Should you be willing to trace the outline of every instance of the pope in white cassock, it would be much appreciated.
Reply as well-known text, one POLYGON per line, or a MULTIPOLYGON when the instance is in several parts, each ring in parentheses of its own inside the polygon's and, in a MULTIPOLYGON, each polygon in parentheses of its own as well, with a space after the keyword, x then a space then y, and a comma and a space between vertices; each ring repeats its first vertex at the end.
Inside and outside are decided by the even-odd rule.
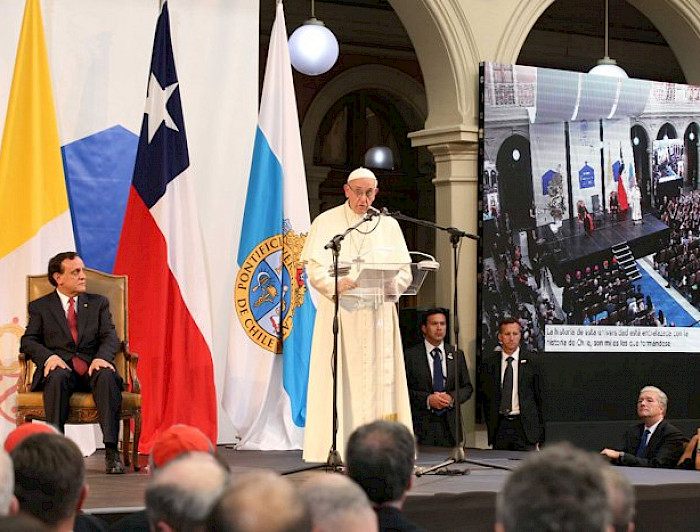
MULTIPOLYGON (((350 273, 339 277, 338 290, 340 296, 338 351, 338 422, 337 449, 342 459, 347 440, 354 429, 361 425, 378 419, 395 420, 403 423, 412 430, 411 414, 396 305, 376 295, 362 295, 355 281, 362 270, 373 264, 393 264, 398 273, 394 278, 396 293, 401 294, 411 284, 410 258, 402 232, 395 219, 385 216, 377 216, 363 223, 343 239, 339 260, 340 266, 350 266, 350 273)), ((326 462, 332 441, 332 403, 333 399, 332 354, 333 350, 334 280, 332 273, 332 251, 323 247, 336 235, 342 233, 365 216, 378 191, 376 176, 367 168, 359 168, 351 172, 344 187, 346 202, 319 215, 312 224, 301 256, 306 265, 309 281, 321 296, 318 302, 311 356, 303 455, 305 461, 326 462)))
POLYGON ((641 192, 635 181, 631 190, 629 194, 629 198, 632 212, 632 219, 634 224, 639 224, 643 223, 642 217, 641 198, 641 192))

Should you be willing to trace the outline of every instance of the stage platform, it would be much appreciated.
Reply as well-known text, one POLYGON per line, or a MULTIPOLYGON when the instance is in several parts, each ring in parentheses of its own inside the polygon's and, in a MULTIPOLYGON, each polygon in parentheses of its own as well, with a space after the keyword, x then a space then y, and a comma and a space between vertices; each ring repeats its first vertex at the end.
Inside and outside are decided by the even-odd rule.
MULTIPOLYGON (((489 468, 489 464, 517 468, 526 453, 469 449, 466 457, 480 464, 456 464, 449 467, 449 471, 468 470, 468 475, 441 475, 431 474, 414 478, 414 486, 407 499, 404 510, 411 519, 431 531, 492 531, 496 496, 511 471, 489 468)), ((700 471, 657 470, 625 467, 621 469, 634 484, 638 500, 637 509, 637 531, 671 531, 700 530, 700 471)), ((90 491, 85 507, 86 512, 98 515, 111 522, 126 514, 143 508, 143 494, 150 475, 146 468, 120 476, 104 475, 104 452, 100 451, 86 459, 87 475, 90 491)), ((263 468, 286 474, 292 481, 301 483, 311 475, 328 474, 322 469, 298 471, 309 466, 301 460, 301 451, 238 451, 220 445, 217 451, 230 466, 233 476, 248 470, 263 468)), ((419 453, 418 465, 424 467, 443 462, 449 455, 450 449, 422 448, 419 453)), ((146 458, 142 457, 143 466, 147 464, 146 458)))
POLYGON ((643 223, 635 225, 630 218, 621 222, 602 218, 591 235, 586 235, 582 225, 576 220, 566 220, 555 233, 550 225, 541 226, 536 229, 537 241, 540 246, 540 253, 552 272, 557 283, 561 286, 564 274, 611 257, 611 247, 626 241, 635 257, 639 258, 655 252, 668 242, 670 231, 669 227, 651 214, 644 214, 643 223))

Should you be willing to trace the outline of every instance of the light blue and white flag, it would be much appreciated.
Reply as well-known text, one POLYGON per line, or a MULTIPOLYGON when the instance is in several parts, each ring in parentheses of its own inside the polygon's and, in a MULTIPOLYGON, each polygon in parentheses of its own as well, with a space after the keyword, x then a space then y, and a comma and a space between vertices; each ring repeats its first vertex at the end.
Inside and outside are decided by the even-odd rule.
POLYGON ((271 450, 297 449, 301 447, 303 427, 305 423, 307 385, 315 309, 300 256, 310 224, 307 192, 298 119, 282 2, 278 1, 270 42, 237 262, 230 339, 223 404, 235 427, 239 448, 271 450))

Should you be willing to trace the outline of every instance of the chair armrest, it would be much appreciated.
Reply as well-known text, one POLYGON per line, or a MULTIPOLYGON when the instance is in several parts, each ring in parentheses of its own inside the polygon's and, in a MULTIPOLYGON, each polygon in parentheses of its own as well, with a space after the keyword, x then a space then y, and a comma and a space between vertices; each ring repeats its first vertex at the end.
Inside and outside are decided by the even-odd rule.
POLYGON ((140 394, 140 382, 137 375, 138 353, 130 352, 129 349, 128 342, 123 342, 123 351, 127 367, 129 381, 131 382, 131 389, 132 393, 140 394))
MULTIPOLYGON (((693 451, 698 447, 699 435, 694 435, 689 442, 684 442, 683 447, 684 451, 678 462, 679 467, 684 461, 692 459, 693 451)), ((692 464, 691 463, 692 467, 697 467, 696 464, 692 464)), ((697 461, 697 453, 696 454, 696 463, 697 461)))
POLYGON ((31 391, 31 385, 30 368, 29 364, 33 363, 28 359, 24 353, 19 353, 18 358, 20 366, 20 374, 19 378, 17 382, 17 389, 18 393, 26 393, 31 391))

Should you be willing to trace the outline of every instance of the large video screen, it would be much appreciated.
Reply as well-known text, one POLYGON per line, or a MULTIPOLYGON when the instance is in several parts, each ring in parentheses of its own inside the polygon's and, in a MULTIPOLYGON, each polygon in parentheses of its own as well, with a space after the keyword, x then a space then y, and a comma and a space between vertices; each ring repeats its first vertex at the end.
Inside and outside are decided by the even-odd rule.
POLYGON ((700 340, 700 272, 700 192, 698 188, 698 136, 700 132, 700 87, 635 79, 624 79, 517 65, 482 63, 481 71, 480 232, 481 236, 480 281, 481 349, 496 349, 498 323, 506 316, 518 317, 523 327, 523 344, 532 351, 616 351, 695 352, 700 340))

